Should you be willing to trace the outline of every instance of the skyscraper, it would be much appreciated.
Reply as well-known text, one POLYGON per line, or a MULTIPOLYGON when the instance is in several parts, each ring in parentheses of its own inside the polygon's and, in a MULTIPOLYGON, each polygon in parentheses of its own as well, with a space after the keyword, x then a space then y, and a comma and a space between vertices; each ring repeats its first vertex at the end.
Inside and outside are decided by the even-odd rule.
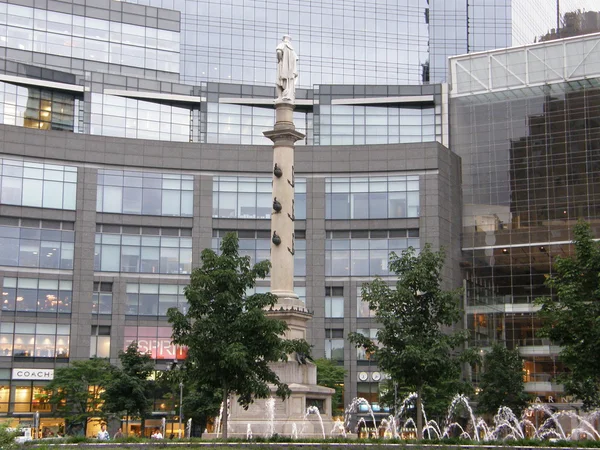
POLYGON ((463 191, 463 250, 468 326, 472 333, 474 346, 486 347, 496 340, 519 352, 525 360, 526 389, 538 402, 553 403, 555 408, 571 408, 573 399, 564 394, 556 378, 566 370, 558 356, 560 349, 539 334, 540 321, 536 314, 540 307, 535 300, 554 294, 545 285, 546 275, 551 274, 556 256, 570 256, 573 252, 572 231, 579 218, 589 221, 596 236, 598 232, 600 121, 600 62, 600 33, 532 45, 451 58, 452 76, 451 107, 451 147, 462 159, 463 191))
MULTIPOLYGON (((346 367, 345 400, 358 396, 377 402, 382 374, 366 352, 351 347, 345 338, 355 330, 375 338, 378 325, 361 297, 360 285, 377 275, 393 283, 388 264, 388 253, 426 244, 446 248, 445 288, 463 284, 461 233, 473 226, 469 208, 486 207, 476 226, 499 227, 518 214, 524 224, 538 219, 521 194, 509 199, 505 188, 510 183, 520 192, 530 171, 508 166, 509 152, 517 156, 532 145, 538 151, 549 151, 531 140, 548 116, 543 106, 582 101, 577 95, 553 102, 540 94, 520 113, 519 127, 497 153, 495 144, 471 146, 470 138, 485 139, 494 122, 488 117, 480 130, 453 118, 455 154, 450 147, 449 108, 467 108, 463 121, 474 114, 470 104, 489 99, 475 91, 449 97, 449 85, 433 83, 445 79, 448 55, 505 46, 514 41, 515 3, 496 1, 491 5, 464 2, 412 0, 363 2, 245 1, 152 0, 136 2, 68 0, 36 3, 26 0, 0 1, 0 281, 3 285, 0 330, 0 410, 14 422, 40 411, 42 427, 57 430, 61 419, 52 417, 38 396, 55 368, 94 355, 116 359, 118 352, 135 340, 164 370, 167 361, 185 357, 185 349, 172 347, 165 312, 169 307, 188 308, 182 291, 203 248, 216 248, 227 231, 237 231, 242 253, 255 261, 269 258, 271 195, 271 149, 262 132, 274 126, 275 46, 283 34, 291 34, 301 61, 294 123, 307 138, 296 145, 295 291, 314 315, 308 333, 316 357, 327 356, 346 367), (502 157, 503 170, 473 163, 472 158, 495 161, 502 157), (502 187, 471 183, 490 174, 502 187), (466 211, 461 215, 461 163, 462 158, 466 211), (479 194, 503 200, 499 205, 473 198, 479 194)), ((465 66, 470 84, 488 65, 468 58, 456 61, 465 66)), ((154 412, 171 420, 170 408, 157 399, 154 412)), ((502 271, 503 293, 520 284, 502 271)), ((541 84, 552 81, 550 64, 537 79, 541 84)), ((547 30, 550 13, 531 39, 547 30)), ((503 71, 504 83, 513 81, 511 72, 503 71)), ((258 284, 258 291, 269 289, 267 280, 258 284)), ((522 10, 531 16, 541 12, 531 8, 522 10)), ((466 73, 457 73, 458 84, 466 73)))

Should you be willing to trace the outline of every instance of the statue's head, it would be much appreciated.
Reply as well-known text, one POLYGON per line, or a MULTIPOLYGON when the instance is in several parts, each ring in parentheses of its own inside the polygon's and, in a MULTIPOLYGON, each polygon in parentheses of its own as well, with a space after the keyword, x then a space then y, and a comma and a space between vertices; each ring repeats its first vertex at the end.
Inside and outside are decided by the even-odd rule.
POLYGON ((292 38, 288 35, 284 35, 282 39, 284 43, 285 42, 290 42, 292 38))

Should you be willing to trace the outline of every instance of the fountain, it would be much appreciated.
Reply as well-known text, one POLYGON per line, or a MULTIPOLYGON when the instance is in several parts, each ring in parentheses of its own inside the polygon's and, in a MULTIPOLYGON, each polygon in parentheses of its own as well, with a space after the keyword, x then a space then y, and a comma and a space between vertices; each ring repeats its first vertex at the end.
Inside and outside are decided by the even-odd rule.
POLYGON ((267 412, 268 427, 267 432, 267 437, 269 438, 273 436, 275 423, 274 424, 275 416, 275 398, 271 397, 266 400, 265 404, 267 412))
MULTIPOLYGON (((192 418, 189 418, 187 421, 186 430, 185 430, 188 440, 191 436, 192 426, 192 418)), ((180 432, 181 434, 181 429, 180 432)))
MULTIPOLYGON (((351 430, 353 427, 351 422, 354 415, 365 410, 369 413, 373 423, 373 427, 376 428, 376 421, 374 413, 371 404, 365 399, 360 397, 356 397, 352 401, 346 409, 344 415, 344 425, 347 430, 351 430)), ((357 427, 359 422, 358 421, 354 427, 355 428, 357 427)), ((366 427, 366 422, 364 424, 366 427)))
POLYGON ((312 414, 316 414, 319 420, 323 437, 324 440, 326 437, 323 420, 319 410, 318 407, 314 406, 308 406, 307 411, 305 417, 305 421, 308 416, 312 414))
MULTIPOLYGON (((467 397, 458 393, 451 401, 443 422, 439 424, 433 420, 428 420, 423 407, 424 426, 422 435, 427 439, 443 439, 456 438, 479 442, 518 440, 531 438, 539 440, 572 440, 587 439, 600 441, 600 433, 594 425, 600 420, 600 410, 581 415, 571 411, 553 411, 547 405, 533 404, 526 409, 521 417, 517 417, 510 408, 500 407, 494 417, 491 424, 475 414, 467 397), (456 417, 462 409, 466 423, 457 421, 456 417), (571 422, 568 434, 563 426, 566 419, 571 422)), ((325 425, 318 407, 309 405, 300 421, 291 423, 286 434, 296 439, 320 434, 323 438, 332 437, 348 437, 348 433, 357 433, 367 431, 366 436, 378 437, 386 439, 402 439, 401 430, 416 430, 415 417, 409 417, 409 410, 413 411, 417 394, 411 393, 401 401, 395 414, 385 415, 376 404, 371 405, 365 398, 354 398, 345 411, 344 421, 337 419, 327 435, 325 425), (321 432, 317 432, 318 426, 313 428, 310 417, 317 416, 321 432)), ((253 439, 252 427, 256 424, 267 439, 273 437, 276 431, 282 428, 276 416, 276 400, 271 397, 264 402, 264 419, 246 425, 246 439, 253 439)), ((216 421, 216 431, 218 434, 223 412, 223 407, 216 421)))
MULTIPOLYGON (((600 432, 593 426, 600 418, 600 409, 583 416, 571 411, 554 412, 547 405, 533 404, 524 411, 523 415, 519 419, 508 407, 500 407, 495 415, 491 426, 486 423, 484 419, 476 416, 466 395, 457 394, 451 401, 442 428, 435 420, 428 420, 423 407, 424 424, 423 431, 424 437, 431 439, 445 439, 457 436, 461 439, 476 441, 517 440, 532 438, 541 440, 548 439, 573 440, 582 438, 596 440, 600 440, 600 432), (464 407, 467 417, 467 423, 462 425, 454 419, 460 407, 464 407), (561 420, 567 418, 575 425, 569 434, 565 433, 561 420), (540 425, 536 426, 529 417, 540 413, 544 418, 540 425)), ((416 429, 415 419, 407 416, 408 409, 412 409, 416 399, 416 393, 411 393, 399 403, 399 407, 395 415, 380 419, 377 428, 376 416, 369 402, 363 398, 356 398, 346 407, 344 425, 345 430, 354 432, 373 425, 373 429, 378 429, 380 437, 392 439, 401 438, 398 432, 400 424, 405 429, 416 429)), ((340 435, 340 428, 334 426, 330 435, 340 435)))
POLYGON ((337 419, 334 423, 334 425, 330 433, 330 436, 341 436, 345 438, 347 437, 346 429, 345 428, 344 424, 341 420, 337 419))

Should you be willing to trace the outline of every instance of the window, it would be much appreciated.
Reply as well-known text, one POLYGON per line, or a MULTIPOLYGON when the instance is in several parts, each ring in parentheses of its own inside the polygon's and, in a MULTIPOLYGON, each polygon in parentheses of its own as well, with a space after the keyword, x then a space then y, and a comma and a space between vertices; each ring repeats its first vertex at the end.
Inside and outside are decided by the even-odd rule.
POLYGON ((327 232, 326 247, 326 276, 395 276, 389 270, 389 256, 392 251, 399 255, 402 251, 410 246, 418 251, 420 247, 419 229, 409 230, 373 230, 331 231, 327 232))
POLYGON ((0 223, 14 223, 16 226, 6 226, 0 225, 0 247, 2 251, 0 255, 0 266, 9 266, 73 270, 74 236, 73 223, 42 221, 40 230, 40 221, 32 221, 28 219, 20 219, 0 218, 0 223), (46 226, 54 229, 45 229, 46 226))
MULTIPOLYGON (((370 329, 357 329, 356 331, 361 334, 371 339, 376 346, 378 345, 377 334, 378 330, 372 328, 370 329)), ((366 361, 373 360, 373 355, 361 347, 356 348, 357 354, 357 360, 361 361, 366 361)))
MULTIPOLYGON (((12 399, 11 402, 12 411, 16 413, 45 412, 51 412, 52 407, 45 394, 44 386, 47 382, 40 382, 36 381, 32 382, 22 381, 16 381, 10 389, 12 399)), ((8 402, 8 392, 6 392, 6 398, 8 402)))
POLYGON ((420 211, 419 186, 419 176, 388 176, 387 177, 341 178, 334 177, 326 178, 326 219, 342 220, 355 219, 373 219, 419 217, 420 211))
POLYGON ((319 136, 321 144, 334 145, 385 144, 435 141, 435 110, 433 106, 416 107, 380 106, 373 106, 321 105, 319 118, 321 123, 319 136))
POLYGON ((129 315, 144 316, 156 316, 165 317, 169 308, 178 308, 183 314, 187 313, 188 305, 184 292, 185 285, 155 284, 139 283, 128 283, 126 287, 127 298, 125 314, 129 315))
MULTIPOLYGON (((240 255, 246 255, 250 257, 252 264, 265 260, 270 260, 271 235, 269 231, 239 230, 237 232, 239 239, 239 251, 240 255)), ((298 230, 295 234, 294 277, 302 277, 306 276, 306 243, 304 230, 298 230)), ((230 230, 213 230, 212 250, 219 253, 222 239, 230 230)))
POLYGON ((72 280, 49 280, 33 278, 20 278, 4 277, 2 297, 2 311, 14 311, 48 313, 70 313, 72 300, 72 280))
POLYGON ((3 29, 3 38, 0 42, 1 46, 15 49, 32 51, 71 58, 84 59, 95 62, 118 64, 154 70, 179 73, 179 65, 180 33, 178 32, 85 17, 22 6, 1 4, 0 9, 0 23, 3 29))
MULTIPOLYGON (((263 132, 273 129, 275 121, 275 113, 273 109, 269 108, 209 102, 206 106, 207 128, 202 142, 228 144, 247 144, 272 145, 272 141, 264 136, 263 132)), ((312 112, 294 111, 293 118, 297 130, 307 135, 305 139, 296 142, 296 145, 312 144, 312 112)))
POLYGON ((376 311, 370 309, 368 302, 362 300, 362 287, 359 286, 357 289, 357 318, 371 318, 376 316, 376 311))
POLYGON ((344 342, 343 329, 326 329, 325 332, 326 339, 325 340, 325 358, 340 361, 344 361, 344 342))
POLYGON ((112 314, 112 307, 113 293, 112 295, 113 283, 111 282, 94 282, 93 300, 92 307, 92 314, 112 314))
MULTIPOLYGON (((191 230, 181 229, 159 229, 143 228, 140 233, 140 228, 134 226, 132 230, 122 228, 123 234, 101 232, 96 234, 95 257, 95 270, 107 272, 182 274, 190 274, 192 259, 192 238, 183 236, 191 236, 191 230), (143 233, 157 233, 154 235, 147 235, 143 233)), ((104 227, 100 226, 100 230, 113 229, 104 227)))
POLYGON ((192 138, 191 127, 193 114, 190 108, 181 107, 155 101, 148 101, 96 93, 92 93, 91 120, 90 133, 94 135, 112 136, 116 137, 183 142, 190 142, 192 138))
POLYGON ((111 326, 99 326, 93 325, 91 328, 90 355, 90 357, 109 358, 110 356, 110 338, 111 326))
POLYGON ((144 172, 105 170, 100 169, 98 173, 97 212, 140 215, 179 216, 191 217, 193 213, 193 176, 189 175, 167 174, 144 172))
POLYGON ((0 351, 2 356, 26 357, 31 358, 69 358, 69 350, 70 325, 53 324, 11 323, 2 323, 0 326, 0 351))
POLYGON ((73 210, 76 208, 77 167, 3 159, 0 159, 0 203, 4 204, 33 207, 73 210))
MULTIPOLYGON (((8 413, 9 406, 10 390, 10 384, 6 381, 2 381, 4 382, 0 382, 0 413, 8 413)), ((1 347, 1 342, 0 345, 1 347)))
MULTIPOLYGON (((272 194, 272 178, 224 177, 214 177, 213 182, 213 218, 269 219, 271 214, 273 201, 272 194)), ((306 179, 295 178, 295 192, 294 213, 297 220, 306 219, 306 179)))
POLYGON ((138 327, 126 326, 124 332, 125 339, 124 342, 124 351, 133 342, 137 342, 139 351, 151 355, 152 359, 159 360, 165 359, 168 360, 182 360, 186 358, 187 354, 187 348, 173 345, 172 342, 172 327, 138 327))
POLYGON ((325 287, 325 318, 344 318, 344 306, 343 287, 325 287))
POLYGON ((77 119, 76 117, 79 104, 82 98, 66 91, 55 91, 31 87, 19 86, 12 84, 0 82, 0 123, 43 130, 51 130, 74 131, 77 119))

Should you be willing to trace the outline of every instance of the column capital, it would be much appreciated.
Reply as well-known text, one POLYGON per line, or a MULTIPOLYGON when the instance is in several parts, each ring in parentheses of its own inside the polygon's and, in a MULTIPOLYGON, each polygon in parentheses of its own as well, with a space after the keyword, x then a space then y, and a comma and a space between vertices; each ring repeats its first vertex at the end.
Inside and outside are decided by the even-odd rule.
POLYGON ((273 141, 274 145, 277 145, 283 143, 289 143, 289 145, 293 145, 296 142, 305 138, 304 134, 298 131, 293 128, 277 128, 263 132, 264 136, 268 138, 273 141))

